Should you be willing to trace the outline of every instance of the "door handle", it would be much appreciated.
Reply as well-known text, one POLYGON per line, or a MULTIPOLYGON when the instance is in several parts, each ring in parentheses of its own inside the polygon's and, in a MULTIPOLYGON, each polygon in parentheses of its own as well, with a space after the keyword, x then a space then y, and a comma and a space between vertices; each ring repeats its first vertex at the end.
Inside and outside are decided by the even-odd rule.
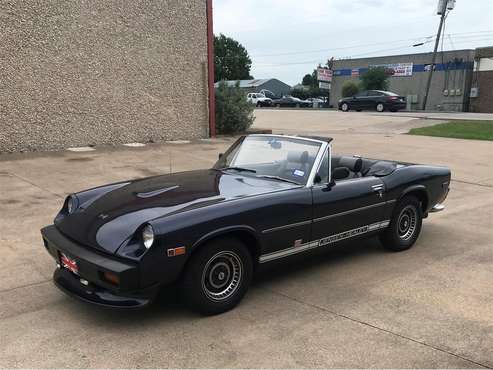
POLYGON ((372 188, 373 191, 378 194, 379 197, 382 198, 384 193, 384 185, 382 184, 376 184, 378 185, 373 185, 372 188))

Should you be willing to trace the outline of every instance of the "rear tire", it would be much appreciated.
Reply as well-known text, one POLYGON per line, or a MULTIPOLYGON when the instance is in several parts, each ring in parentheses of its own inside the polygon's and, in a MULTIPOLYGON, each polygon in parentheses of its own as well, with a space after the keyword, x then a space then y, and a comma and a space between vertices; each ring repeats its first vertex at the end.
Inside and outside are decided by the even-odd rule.
POLYGON ((257 102, 256 107, 260 107, 263 105, 259 102, 257 102))
POLYGON ((377 113, 378 112, 383 112, 385 109, 385 107, 383 103, 378 103, 376 106, 377 113))
POLYGON ((225 312, 235 307, 242 299, 248 289, 251 282, 253 271, 252 257, 246 246, 235 238, 220 238, 212 241, 202 246, 192 256, 186 268, 180 291, 184 299, 192 309, 206 315, 213 315, 225 312))
POLYGON ((380 236, 380 241, 385 248, 392 251, 401 251, 406 250, 412 247, 418 238, 422 227, 422 210, 420 201, 415 196, 404 196, 396 206, 389 226, 380 236))

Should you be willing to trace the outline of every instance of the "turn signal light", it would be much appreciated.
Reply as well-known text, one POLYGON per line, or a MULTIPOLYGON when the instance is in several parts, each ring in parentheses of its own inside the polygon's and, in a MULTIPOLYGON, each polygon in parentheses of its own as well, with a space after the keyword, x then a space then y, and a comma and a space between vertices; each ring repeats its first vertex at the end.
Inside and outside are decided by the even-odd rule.
POLYGON ((103 278, 108 282, 114 285, 119 285, 119 276, 114 273, 105 271, 103 274, 103 278))
POLYGON ((176 247, 178 248, 168 249, 167 252, 168 257, 173 257, 181 255, 184 255, 186 252, 186 248, 184 247, 176 247))

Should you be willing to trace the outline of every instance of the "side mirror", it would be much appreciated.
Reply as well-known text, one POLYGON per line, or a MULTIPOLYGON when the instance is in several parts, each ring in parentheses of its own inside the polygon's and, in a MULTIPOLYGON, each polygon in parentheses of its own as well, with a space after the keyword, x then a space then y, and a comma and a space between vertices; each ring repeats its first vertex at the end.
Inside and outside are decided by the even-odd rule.
POLYGON ((350 176, 350 172, 348 168, 344 167, 338 167, 334 169, 332 173, 332 179, 335 180, 340 180, 348 178, 350 176))
POLYGON ((222 158, 224 154, 223 153, 219 153, 218 155, 218 159, 221 159, 222 158))

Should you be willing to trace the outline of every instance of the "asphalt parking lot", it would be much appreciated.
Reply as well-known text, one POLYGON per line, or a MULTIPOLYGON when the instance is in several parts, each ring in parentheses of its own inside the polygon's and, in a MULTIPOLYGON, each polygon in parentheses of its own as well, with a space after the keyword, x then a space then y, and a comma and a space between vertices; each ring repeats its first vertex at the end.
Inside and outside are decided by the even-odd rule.
POLYGON ((79 367, 206 367, 271 367, 380 367, 468 368, 493 367, 493 142, 487 142, 404 135, 409 128, 432 124, 433 120, 390 114, 346 113, 330 111, 257 110, 256 128, 271 128, 276 132, 334 136, 334 152, 421 163, 448 165, 452 169, 453 179, 445 211, 425 219, 421 236, 413 249, 400 253, 385 252, 376 240, 360 241, 276 265, 260 273, 249 293, 236 310, 214 317, 200 317, 175 302, 171 292, 148 309, 136 312, 107 311, 80 303, 59 292, 50 282, 55 263, 45 252, 38 229, 51 222, 67 193, 114 181, 163 173, 208 167, 232 141, 230 137, 187 144, 154 144, 141 148, 99 148, 95 151, 11 154, 0 155, 0 367, 79 367))

